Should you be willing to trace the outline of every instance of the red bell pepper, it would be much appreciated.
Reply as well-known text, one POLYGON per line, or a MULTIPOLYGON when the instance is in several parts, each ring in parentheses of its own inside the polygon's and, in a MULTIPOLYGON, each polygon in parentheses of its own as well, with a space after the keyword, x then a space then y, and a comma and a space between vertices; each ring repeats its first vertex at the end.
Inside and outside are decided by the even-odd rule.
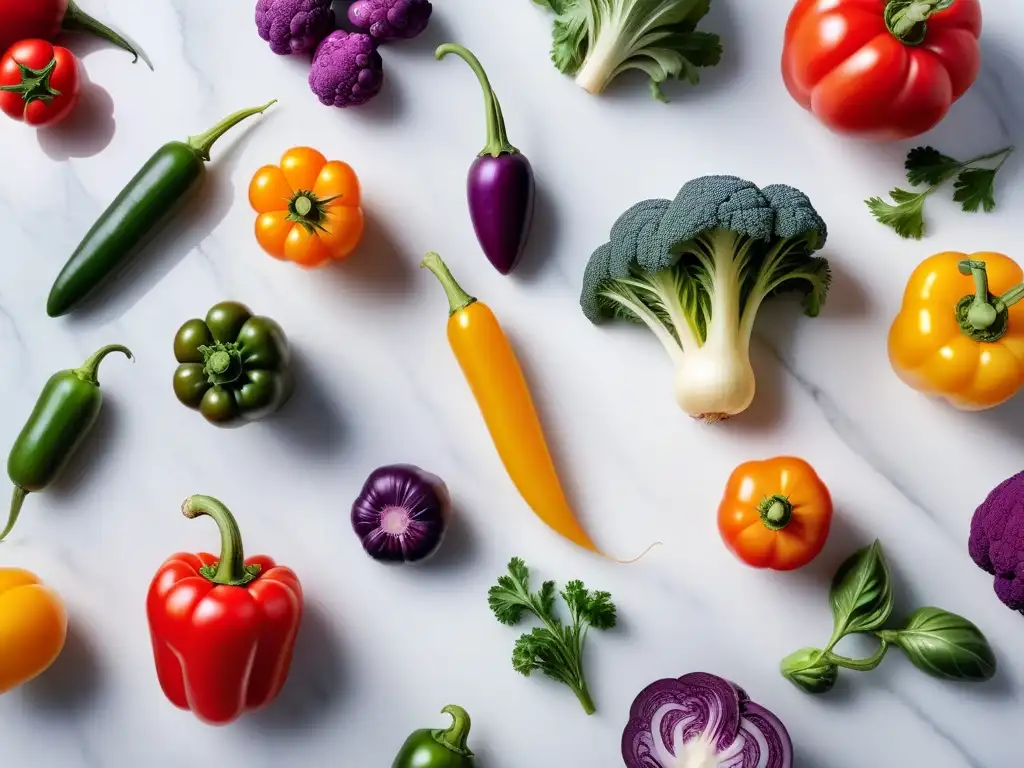
POLYGON ((147 597, 147 612, 159 681, 167 698, 180 709, 191 710, 201 721, 216 725, 228 724, 246 712, 267 705, 276 698, 287 678, 302 614, 302 589, 295 573, 264 555, 244 558, 240 530, 233 515, 222 503, 208 496, 196 495, 183 502, 182 513, 190 519, 206 514, 217 522, 221 536, 221 555, 179 553, 171 556, 155 575, 147 597))

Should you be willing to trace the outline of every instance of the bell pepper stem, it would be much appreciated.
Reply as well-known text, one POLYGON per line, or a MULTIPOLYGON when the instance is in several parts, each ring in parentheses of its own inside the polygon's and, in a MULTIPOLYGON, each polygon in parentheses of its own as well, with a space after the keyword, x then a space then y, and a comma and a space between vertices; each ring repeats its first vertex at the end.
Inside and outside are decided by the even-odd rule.
POLYGON ((923 42, 927 33, 927 22, 933 14, 948 9, 954 4, 955 0, 889 0, 884 13, 884 17, 887 28, 897 39, 908 45, 917 45, 923 42))
POLYGON ((435 275, 441 284, 449 300, 450 316, 474 303, 477 299, 464 291, 455 279, 437 252, 430 252, 422 259, 420 266, 429 270, 435 275))
POLYGON ((102 347, 86 360, 81 367, 74 369, 73 374, 83 381, 99 386, 98 375, 98 370, 101 363, 106 356, 114 352, 118 352, 123 354, 130 360, 135 360, 132 353, 126 346, 114 344, 102 347))
POLYGON ((0 534, 0 541, 4 540, 14 527, 20 514, 23 504, 28 492, 19 486, 15 486, 12 496, 11 506, 7 523, 4 529, 0 534))
POLYGON ((68 31, 83 32, 98 36, 131 53, 134 57, 134 62, 138 62, 140 55, 152 71, 152 65, 147 58, 143 55, 124 38, 106 25, 82 11, 75 0, 69 0, 62 24, 63 29, 68 31))
POLYGON ((793 510, 791 502, 783 495, 776 494, 765 498, 759 503, 758 508, 761 521, 770 530, 777 531, 786 527, 791 521, 793 510))
POLYGON ((457 705, 448 705, 441 710, 442 713, 450 715, 454 722, 446 729, 433 731, 432 736, 437 742, 449 750, 463 757, 473 756, 467 745, 472 720, 466 710, 457 705))
POLYGON ((980 340, 995 341, 1004 334, 1008 321, 1008 309, 1024 298, 1024 283, 1018 284, 999 296, 993 296, 990 292, 985 261, 967 260, 959 263, 958 268, 963 275, 972 275, 975 286, 975 294, 962 299, 957 309, 965 332, 976 334, 980 340))
POLYGON ((264 112, 278 100, 274 99, 262 106, 240 110, 230 115, 205 132, 188 138, 187 143, 201 160, 210 161, 210 152, 215 142, 233 127, 250 117, 264 112))
POLYGON ((463 46, 449 42, 438 47, 435 52, 436 60, 442 60, 450 53, 462 58, 478 78, 484 96, 487 130, 487 141, 479 156, 489 155, 497 157, 503 154, 516 154, 519 150, 509 143, 500 105, 482 65, 472 52, 463 46))
POLYGON ((181 508, 185 518, 192 519, 204 515, 212 517, 217 524, 221 534, 221 554, 217 564, 203 567, 199 572, 203 577, 216 584, 234 586, 242 586, 254 580, 260 573, 260 565, 245 565, 241 533, 236 520, 228 508, 215 498, 203 495, 193 495, 184 501, 181 508))

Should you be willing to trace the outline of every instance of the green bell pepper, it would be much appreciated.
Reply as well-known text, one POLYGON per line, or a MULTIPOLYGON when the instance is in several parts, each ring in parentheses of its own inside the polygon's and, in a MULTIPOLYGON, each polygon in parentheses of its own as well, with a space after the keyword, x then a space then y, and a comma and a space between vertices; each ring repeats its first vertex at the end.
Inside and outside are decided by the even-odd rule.
POLYGON ((466 747, 471 724, 470 716, 464 709, 456 705, 448 705, 441 711, 452 716, 453 722, 447 730, 422 729, 413 733, 406 741, 391 768, 474 768, 473 753, 466 747))
POLYGON ((261 419, 273 413, 285 403, 294 388, 290 352, 286 337, 280 326, 270 318, 254 315, 245 305, 231 301, 220 303, 211 308, 205 319, 191 319, 182 325, 174 339, 174 353, 179 365, 174 376, 174 391, 180 402, 190 408, 199 410, 208 421, 219 426, 236 426, 261 419))

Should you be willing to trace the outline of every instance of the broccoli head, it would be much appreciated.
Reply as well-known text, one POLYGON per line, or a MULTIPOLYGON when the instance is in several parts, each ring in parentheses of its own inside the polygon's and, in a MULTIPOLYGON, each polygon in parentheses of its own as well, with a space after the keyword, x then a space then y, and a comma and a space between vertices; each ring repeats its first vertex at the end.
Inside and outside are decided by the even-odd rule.
POLYGON ((994 489, 977 509, 972 520, 969 541, 969 552, 975 563, 981 568, 994 576, 994 589, 999 599, 1011 609, 1024 613, 1024 471, 1006 480, 994 489))

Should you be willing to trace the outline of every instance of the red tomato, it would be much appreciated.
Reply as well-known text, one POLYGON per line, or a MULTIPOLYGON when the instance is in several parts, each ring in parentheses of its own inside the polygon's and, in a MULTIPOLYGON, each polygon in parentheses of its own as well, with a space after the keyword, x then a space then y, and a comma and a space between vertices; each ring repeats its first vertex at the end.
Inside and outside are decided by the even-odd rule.
POLYGON ((833 131, 877 139, 901 139, 915 136, 934 127, 974 82, 980 69, 979 35, 983 24, 979 0, 954 0, 950 7, 935 11, 937 0, 815 0, 798 0, 790 15, 786 30, 782 66, 785 83, 792 97, 833 131))
POLYGON ((73 54, 66 49, 38 39, 20 41, 10 48, 0 61, 0 109, 13 118, 35 126, 53 125, 68 116, 79 100, 81 85, 78 63, 73 54))

